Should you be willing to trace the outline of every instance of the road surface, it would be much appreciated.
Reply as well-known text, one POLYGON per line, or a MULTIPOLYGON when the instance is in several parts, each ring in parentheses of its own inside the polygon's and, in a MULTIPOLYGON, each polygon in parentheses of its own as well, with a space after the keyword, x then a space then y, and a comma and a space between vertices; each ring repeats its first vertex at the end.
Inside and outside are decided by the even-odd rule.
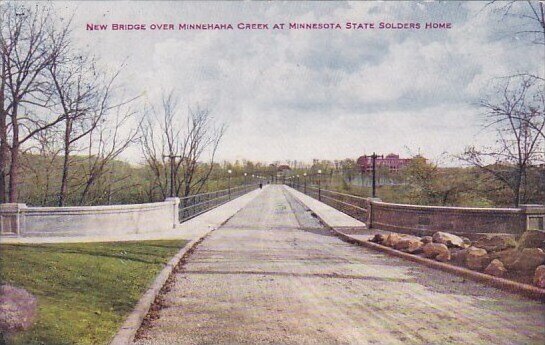
POLYGON ((272 186, 266 189, 221 228, 213 232, 196 248, 175 278, 172 288, 164 297, 164 306, 157 319, 144 332, 138 344, 429 344, 545 344, 545 305, 432 269, 343 242, 320 226, 319 222, 281 186, 272 186))

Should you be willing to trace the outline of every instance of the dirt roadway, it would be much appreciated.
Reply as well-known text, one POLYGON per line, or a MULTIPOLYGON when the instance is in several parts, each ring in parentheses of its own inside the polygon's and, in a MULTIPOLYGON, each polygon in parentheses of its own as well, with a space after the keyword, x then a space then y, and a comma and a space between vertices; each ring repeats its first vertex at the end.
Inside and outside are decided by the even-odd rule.
POLYGON ((281 186, 270 186, 223 227, 215 231, 197 247, 180 273, 176 275, 174 287, 165 297, 165 306, 138 344, 470 344, 545 344, 545 304, 529 300, 434 270, 343 242, 330 234, 281 186))

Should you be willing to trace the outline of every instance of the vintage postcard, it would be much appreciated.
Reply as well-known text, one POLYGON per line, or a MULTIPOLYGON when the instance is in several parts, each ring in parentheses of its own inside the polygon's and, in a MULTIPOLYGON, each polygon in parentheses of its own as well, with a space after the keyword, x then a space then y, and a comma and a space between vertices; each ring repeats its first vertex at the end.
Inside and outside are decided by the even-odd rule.
POLYGON ((7 1, 0 1, 0 345, 134 344, 139 345, 206 344, 545 344, 545 1, 85 1, 7 1))

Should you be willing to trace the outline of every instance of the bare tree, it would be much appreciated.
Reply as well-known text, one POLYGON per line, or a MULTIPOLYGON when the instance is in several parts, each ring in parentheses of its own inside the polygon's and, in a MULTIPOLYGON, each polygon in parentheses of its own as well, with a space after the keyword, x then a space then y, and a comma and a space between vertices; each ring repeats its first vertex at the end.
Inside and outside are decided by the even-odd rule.
POLYGON ((119 75, 119 71, 109 76, 97 69, 95 59, 79 52, 74 52, 61 63, 51 64, 48 68, 51 81, 51 88, 54 92, 54 98, 59 108, 58 112, 64 115, 63 128, 63 161, 60 186, 58 194, 58 206, 64 205, 68 190, 68 179, 71 162, 71 152, 83 149, 77 144, 93 132, 106 115, 108 111, 134 100, 123 101, 119 104, 111 105, 113 83, 119 75))
POLYGON ((226 129, 225 125, 215 126, 210 112, 205 109, 201 109, 197 107, 195 110, 191 109, 188 110, 189 114, 187 120, 186 131, 183 139, 182 154, 182 158, 179 163, 182 173, 179 177, 179 183, 177 191, 178 195, 186 196, 201 192, 213 169, 215 156, 226 129), (208 162, 205 167, 201 162, 205 153, 209 153, 208 162), (203 170, 199 171, 200 167, 203 170))
POLYGON ((480 149, 473 147, 468 147, 460 158, 465 161, 489 173, 511 190, 513 195, 513 204, 517 206, 529 198, 527 185, 529 169, 544 159, 544 142, 543 131, 545 124, 545 102, 543 81, 537 78, 529 76, 518 76, 514 77, 503 78, 504 82, 500 83, 492 96, 482 100, 480 104, 485 110, 485 127, 494 130, 497 134, 496 146, 480 149))
MULTIPOLYGON (((177 113, 178 102, 173 91, 162 95, 161 112, 155 107, 150 107, 148 114, 141 127, 141 149, 147 165, 150 170, 153 183, 153 189, 158 190, 162 199, 166 198, 169 194, 169 172, 167 167, 170 162, 169 160, 179 156, 181 127, 179 124, 177 113)), ((172 164, 170 174, 176 174, 178 166, 172 164)), ((171 188, 175 189, 173 185, 171 188)))
POLYGON ((131 109, 125 106, 119 106, 115 108, 115 114, 104 116, 108 117, 108 121, 104 117, 100 122, 91 132, 89 136, 88 152, 86 161, 83 165, 83 172, 80 174, 83 178, 79 185, 81 192, 79 199, 79 205, 92 204, 94 200, 91 200, 90 195, 93 187, 98 181, 102 177, 109 173, 112 164, 130 145, 138 141, 140 135, 138 130, 140 123, 136 122, 136 113, 131 109))
POLYGON ((70 23, 56 20, 50 8, 45 6, 30 7, 11 3, 3 3, 0 8, 1 23, 0 32, 0 44, 2 79, 1 85, 2 93, 0 124, 0 161, 3 167, 2 178, 5 182, 5 168, 9 159, 9 202, 17 202, 20 164, 19 159, 21 146, 40 132, 56 125, 64 119, 64 114, 51 113, 48 109, 51 105, 50 93, 45 86, 44 74, 48 67, 60 59, 67 48, 70 23))
POLYGON ((176 195, 186 196, 200 192, 210 177, 214 164, 215 156, 225 130, 225 125, 216 126, 214 119, 209 111, 198 107, 194 109, 189 108, 184 121, 178 110, 178 98, 173 90, 163 95, 161 111, 152 108, 142 128, 141 148, 147 165, 152 175, 154 186, 163 198, 168 196, 168 186, 174 189, 176 195), (170 182, 170 173, 175 178, 170 182))
MULTIPOLYGON (((24 172, 23 176, 32 181, 32 185, 36 193, 32 196, 27 193, 26 200, 33 200, 37 204, 46 206, 52 203, 56 181, 56 176, 58 165, 58 158, 62 151, 62 147, 58 145, 60 132, 55 128, 50 128, 40 132, 33 139, 33 144, 26 150, 22 151, 22 168, 24 172)), ((26 191, 31 188, 25 188, 26 191)))

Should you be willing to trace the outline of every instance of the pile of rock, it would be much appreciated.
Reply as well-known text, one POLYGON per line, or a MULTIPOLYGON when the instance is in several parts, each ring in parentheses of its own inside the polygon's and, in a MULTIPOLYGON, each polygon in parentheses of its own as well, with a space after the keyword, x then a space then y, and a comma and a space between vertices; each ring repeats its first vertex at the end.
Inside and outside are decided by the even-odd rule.
POLYGON ((527 276, 533 274, 533 282, 537 287, 545 288, 545 231, 526 231, 517 242, 514 235, 504 234, 491 234, 483 235, 473 242, 466 238, 445 232, 437 232, 430 236, 419 237, 411 235, 392 233, 387 235, 381 234, 375 235, 370 241, 412 254, 417 254, 443 262, 451 261, 456 264, 460 265, 498 277, 503 277, 509 272, 527 276))

